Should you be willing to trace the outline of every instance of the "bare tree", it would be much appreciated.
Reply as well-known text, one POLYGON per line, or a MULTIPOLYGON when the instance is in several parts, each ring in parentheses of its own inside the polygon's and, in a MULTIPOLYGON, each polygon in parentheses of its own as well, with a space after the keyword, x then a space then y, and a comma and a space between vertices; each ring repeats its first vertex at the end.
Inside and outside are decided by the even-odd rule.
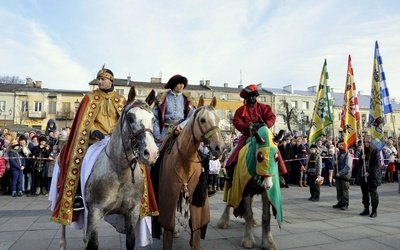
POLYGON ((282 116, 284 121, 287 126, 289 132, 293 133, 291 126, 297 124, 299 124, 299 112, 297 108, 293 107, 291 107, 285 98, 281 99, 280 98, 280 103, 275 113, 278 116, 282 116))
POLYGON ((0 84, 24 84, 25 82, 25 80, 20 78, 19 76, 0 76, 0 84))

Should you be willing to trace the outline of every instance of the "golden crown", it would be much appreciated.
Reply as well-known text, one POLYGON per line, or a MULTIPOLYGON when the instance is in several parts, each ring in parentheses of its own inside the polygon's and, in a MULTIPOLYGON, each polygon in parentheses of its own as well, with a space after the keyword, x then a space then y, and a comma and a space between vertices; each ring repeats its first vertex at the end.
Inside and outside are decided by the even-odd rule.
POLYGON ((112 74, 111 72, 110 74, 111 71, 109 70, 107 71, 106 67, 105 69, 105 64, 104 64, 101 70, 98 72, 97 77, 98 78, 105 78, 111 80, 112 82, 114 78, 112 74), (107 72, 109 71, 110 71, 110 72, 107 72))

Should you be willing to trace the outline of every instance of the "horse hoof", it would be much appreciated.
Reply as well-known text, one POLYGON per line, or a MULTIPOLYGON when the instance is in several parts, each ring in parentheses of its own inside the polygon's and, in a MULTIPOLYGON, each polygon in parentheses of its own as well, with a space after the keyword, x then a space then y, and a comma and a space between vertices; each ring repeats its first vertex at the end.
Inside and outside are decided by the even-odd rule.
POLYGON ((228 227, 229 223, 227 223, 222 220, 220 220, 219 222, 218 220, 217 227, 223 229, 229 228, 228 227))
POLYGON ((242 242, 242 246, 247 249, 251 249, 254 248, 255 240, 253 237, 247 237, 243 239, 242 242))

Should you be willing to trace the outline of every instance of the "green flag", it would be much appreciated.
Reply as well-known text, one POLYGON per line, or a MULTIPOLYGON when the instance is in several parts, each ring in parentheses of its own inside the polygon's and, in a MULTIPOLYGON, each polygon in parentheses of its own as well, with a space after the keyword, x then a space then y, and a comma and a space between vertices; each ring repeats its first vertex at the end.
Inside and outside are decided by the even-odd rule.
POLYGON ((328 84, 328 80, 329 78, 327 70, 327 63, 326 59, 325 59, 320 79, 314 110, 311 122, 311 126, 309 140, 310 145, 323 135, 324 129, 327 126, 333 123, 333 112, 331 92, 330 87, 328 84))

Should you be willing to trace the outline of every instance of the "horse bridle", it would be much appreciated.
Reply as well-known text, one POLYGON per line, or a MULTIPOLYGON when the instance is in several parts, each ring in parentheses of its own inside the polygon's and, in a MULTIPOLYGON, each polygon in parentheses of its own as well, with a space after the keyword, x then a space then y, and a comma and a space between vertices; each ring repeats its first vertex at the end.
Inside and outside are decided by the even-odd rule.
MULTIPOLYGON (((213 134, 218 132, 220 130, 218 126, 212 126, 206 130, 204 131, 200 123, 200 121, 197 121, 201 132, 202 133, 201 138, 203 139, 205 148, 206 147, 209 148, 209 142, 208 138, 210 138, 213 134)), ((196 109, 193 115, 193 120, 194 120, 191 127, 193 139, 194 138, 196 141, 197 139, 194 133, 194 126, 196 119, 196 117, 199 112, 202 108, 197 108, 199 109, 196 109)), ((186 158, 185 157, 181 151, 178 144, 178 139, 175 144, 177 145, 177 149, 179 154, 184 158, 186 158)), ((198 163, 202 163, 202 160, 198 161, 192 161, 198 163)))
MULTIPOLYGON (((141 135, 143 133, 150 132, 153 136, 154 138, 153 130, 149 128, 142 129, 138 131, 134 131, 128 121, 128 123, 130 144, 130 148, 127 150, 126 146, 125 148, 125 143, 122 143, 124 153, 130 167, 132 168, 135 164, 136 163, 138 158, 139 158, 139 147, 137 141, 137 137, 141 135)), ((129 110, 136 107, 143 109, 144 109, 150 112, 152 112, 151 111, 147 105, 143 103, 133 103, 133 104, 125 106, 120 118, 121 120, 120 124, 120 128, 121 134, 123 130, 123 126, 127 118, 126 119, 127 113, 126 115, 128 108, 129 110)), ((113 161, 115 160, 110 157, 106 151, 106 155, 113 161)), ((134 169, 133 167, 132 172, 134 169)))
MULTIPOLYGON (((209 142, 208 138, 209 138, 215 133, 219 132, 220 130, 218 126, 212 126, 206 130, 204 131, 200 123, 200 121, 197 121, 201 132, 202 133, 201 138, 203 139, 205 148, 206 147, 209 147, 209 142)), ((196 117, 200 110, 202 110, 203 109, 199 108, 195 111, 193 119, 196 121, 196 117)), ((197 140, 194 133, 194 121, 192 124, 192 132, 193 138, 195 138, 197 140)))

